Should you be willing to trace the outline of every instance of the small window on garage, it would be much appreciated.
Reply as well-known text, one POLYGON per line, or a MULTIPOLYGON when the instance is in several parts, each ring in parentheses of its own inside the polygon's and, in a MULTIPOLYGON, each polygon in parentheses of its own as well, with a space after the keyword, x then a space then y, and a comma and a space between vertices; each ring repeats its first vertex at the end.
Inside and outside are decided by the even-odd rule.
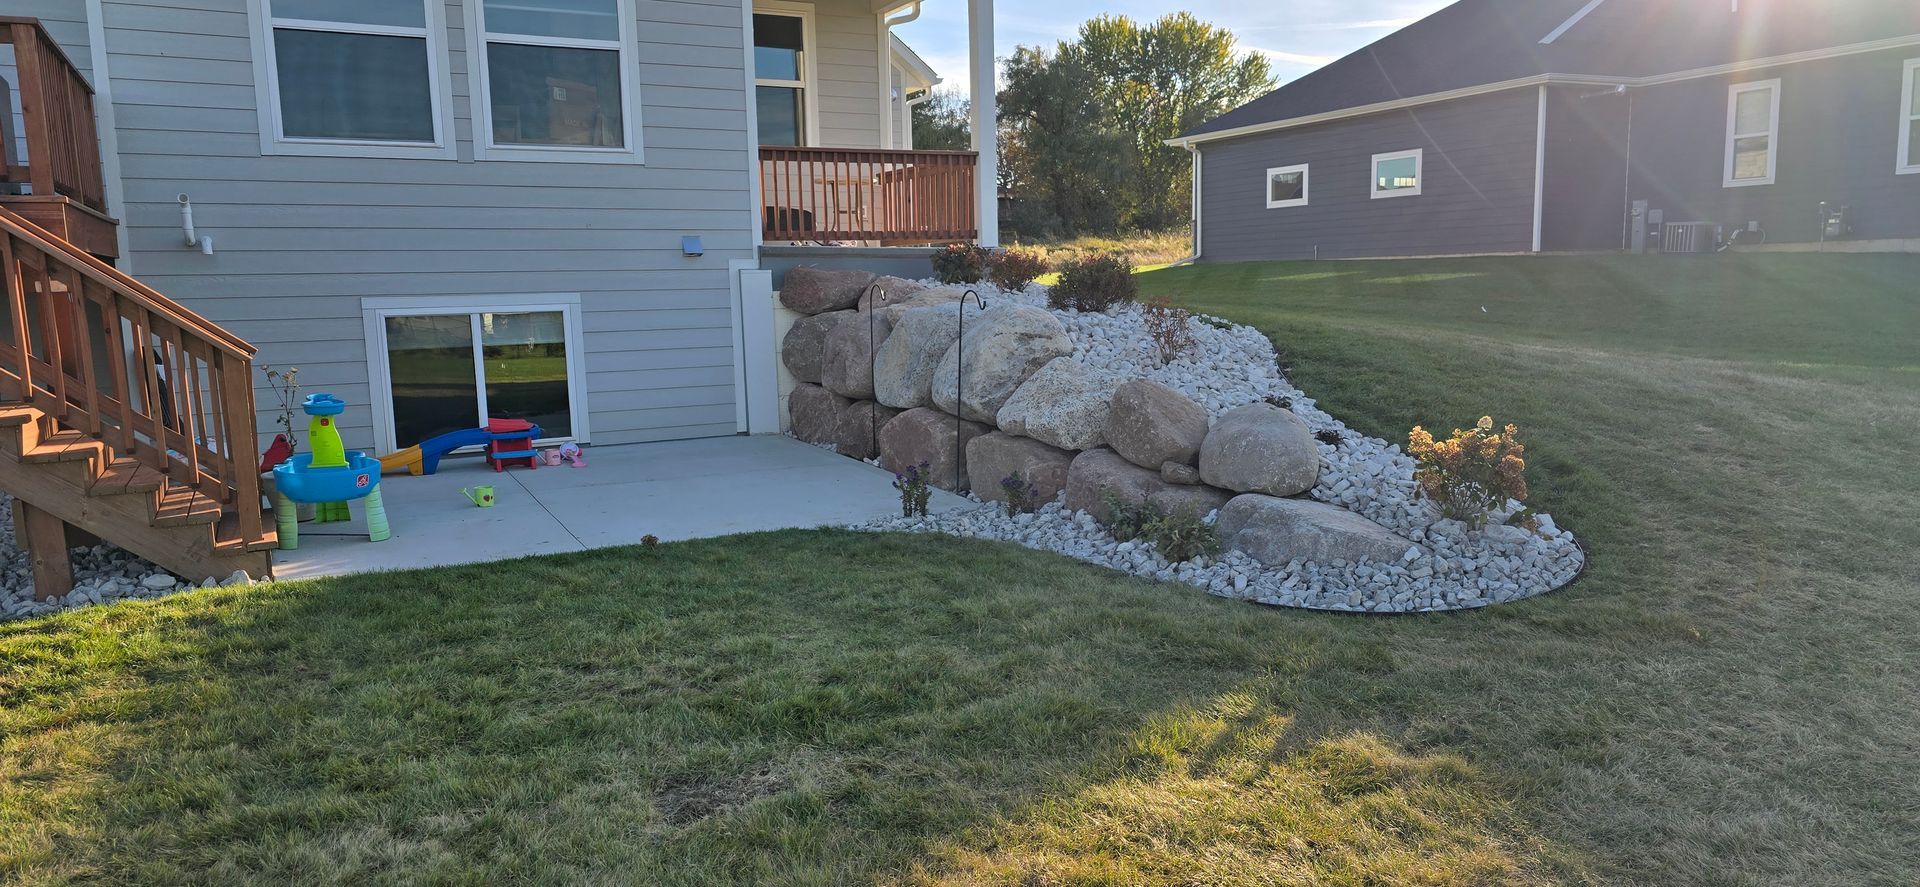
POLYGON ((1268 169, 1266 173, 1266 206, 1270 209, 1309 205, 1309 165, 1302 164, 1268 169))
POLYGON ((1372 174, 1371 195, 1374 199, 1417 195, 1421 193, 1423 181, 1423 148, 1372 155, 1372 174))

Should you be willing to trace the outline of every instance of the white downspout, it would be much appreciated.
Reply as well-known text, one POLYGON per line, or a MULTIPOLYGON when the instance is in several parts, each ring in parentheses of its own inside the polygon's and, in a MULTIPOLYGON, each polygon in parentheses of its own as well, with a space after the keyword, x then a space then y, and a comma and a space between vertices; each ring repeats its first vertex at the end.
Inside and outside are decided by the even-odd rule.
POLYGON ((993 0, 969 0, 969 66, 972 119, 972 145, 977 154, 976 184, 978 243, 985 247, 999 246, 997 187, 998 171, 997 144, 997 108, 993 0))
POLYGON ((889 19, 885 12, 878 16, 877 62, 880 106, 881 148, 899 148, 895 141, 895 123, 893 119, 893 72, 891 44, 891 29, 895 26, 911 23, 921 16, 922 0, 915 0, 907 12, 889 19))

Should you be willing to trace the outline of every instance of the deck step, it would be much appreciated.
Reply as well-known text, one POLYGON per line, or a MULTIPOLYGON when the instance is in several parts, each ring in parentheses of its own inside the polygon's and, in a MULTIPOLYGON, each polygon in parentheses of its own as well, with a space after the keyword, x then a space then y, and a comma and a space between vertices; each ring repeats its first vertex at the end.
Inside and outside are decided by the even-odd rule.
POLYGON ((41 418, 45 414, 40 410, 30 406, 9 406, 0 408, 0 427, 16 427, 24 425, 41 418))
POLYGON ((262 518, 263 538, 245 544, 241 537, 238 514, 230 513, 223 515, 215 530, 214 550, 217 554, 224 555, 272 550, 277 548, 277 533, 272 512, 264 512, 262 518))
POLYGON ((108 451, 106 444, 83 433, 75 431, 63 431, 45 438, 22 455, 22 462, 55 462, 78 461, 105 456, 108 451))
POLYGON ((204 494, 186 487, 171 487, 161 494, 159 505, 154 509, 152 520, 153 526, 166 527, 214 524, 220 519, 223 510, 219 502, 204 494))
POLYGON ((89 487, 88 494, 96 496, 154 492, 165 486, 167 480, 164 474, 133 459, 118 459, 109 465, 89 487))

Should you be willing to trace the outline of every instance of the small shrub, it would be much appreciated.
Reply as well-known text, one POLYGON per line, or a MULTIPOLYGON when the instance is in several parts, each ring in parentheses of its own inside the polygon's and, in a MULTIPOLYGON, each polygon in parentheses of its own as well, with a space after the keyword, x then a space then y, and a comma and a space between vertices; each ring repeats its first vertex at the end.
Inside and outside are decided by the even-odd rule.
POLYGON ((660 539, 656 535, 650 534, 646 534, 641 538, 640 542, 643 548, 650 550, 657 549, 660 543, 660 539))
POLYGON ((1124 542, 1140 538, 1147 526, 1161 517, 1159 510, 1150 503, 1133 504, 1122 500, 1110 490, 1102 496, 1109 515, 1106 525, 1109 532, 1115 539, 1124 542))
POLYGON ((945 284, 962 284, 977 283, 985 277, 992 257, 989 250, 975 245, 956 243, 947 246, 932 256, 932 267, 935 278, 945 284))
POLYGON ((1284 410, 1292 410, 1293 403, 1290 397, 1275 395, 1270 395, 1263 398, 1266 403, 1284 410))
POLYGON ((1191 351, 1196 344, 1189 325, 1190 314, 1187 309, 1173 305, 1165 296, 1157 296, 1141 306, 1142 318, 1150 339, 1163 365, 1170 363, 1191 351))
POLYGON ((993 255, 988 271, 988 280, 1000 289, 1010 291, 1021 291, 1048 270, 1045 259, 1036 251, 1015 247, 1008 248, 993 255))
POLYGON ((1495 433, 1491 417, 1482 417, 1472 430, 1455 429, 1449 439, 1439 442, 1418 425, 1410 431, 1408 452, 1419 461, 1415 476, 1425 494, 1439 505, 1446 516, 1477 527, 1485 525, 1491 511, 1503 506, 1508 499, 1523 501, 1528 493, 1525 481, 1524 447, 1517 439, 1517 429, 1511 423, 1495 433))
POLYGON ((1324 429, 1314 434, 1315 439, 1322 443, 1334 446, 1340 444, 1343 439, 1339 431, 1332 429, 1324 429))
POLYGON ((1212 556, 1220 550, 1221 544, 1215 528, 1189 510, 1159 516, 1147 523, 1142 530, 1142 535, 1154 545, 1161 555, 1171 562, 1185 562, 1201 556, 1212 556))
POLYGON ((893 487, 900 492, 903 517, 927 516, 931 492, 928 480, 930 473, 930 463, 924 462, 910 466, 904 472, 896 473, 893 487))
POLYGON ((1023 480, 1017 471, 1000 480, 999 485, 1006 497, 1002 504, 1007 517, 1034 512, 1039 506, 1037 489, 1031 484, 1023 480))
POLYGON ((1081 258, 1067 264, 1061 269, 1060 280, 1049 290, 1049 305, 1057 310, 1069 309, 1087 312, 1103 312, 1117 305, 1135 301, 1137 297, 1137 281, 1133 278, 1131 262, 1121 255, 1100 255, 1081 258))

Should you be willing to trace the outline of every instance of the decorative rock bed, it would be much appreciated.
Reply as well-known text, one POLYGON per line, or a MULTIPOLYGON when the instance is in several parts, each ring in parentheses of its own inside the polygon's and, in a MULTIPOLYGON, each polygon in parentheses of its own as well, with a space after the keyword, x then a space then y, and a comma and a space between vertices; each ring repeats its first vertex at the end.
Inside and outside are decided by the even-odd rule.
POLYGON ((155 598, 199 587, 251 583, 245 572, 237 572, 223 582, 203 581, 199 586, 179 579, 129 552, 105 543, 71 550, 74 587, 68 595, 46 600, 35 600, 30 555, 19 547, 14 536, 12 498, 0 492, 0 564, 0 621, 52 614, 59 611, 129 599, 155 598))
POLYGON ((926 462, 932 484, 981 500, 981 507, 932 516, 874 521, 858 529, 941 533, 1016 542, 1159 580, 1186 582, 1218 595, 1277 605, 1348 611, 1413 612, 1473 608, 1525 598, 1563 586, 1582 571, 1585 556, 1572 535, 1541 513, 1536 531, 1503 525, 1516 502, 1480 530, 1446 518, 1418 493, 1414 460, 1395 445, 1353 432, 1285 380, 1270 341, 1255 329, 1204 316, 1188 320, 1195 345, 1182 358, 1163 364, 1152 347, 1137 305, 1102 313, 1050 310, 1044 286, 1008 293, 983 283, 970 288, 802 268, 789 272, 781 297, 787 308, 806 314, 783 341, 783 360, 799 381, 789 400, 793 435, 898 472, 926 462), (1115 502, 1206 516, 1224 545, 1219 556, 1172 564, 1144 540, 1119 542, 1103 527, 1115 502), (998 504, 1001 479, 1017 471, 1046 504, 1033 513, 1008 516, 998 504), (969 288, 983 297, 985 310, 961 299, 969 288))

